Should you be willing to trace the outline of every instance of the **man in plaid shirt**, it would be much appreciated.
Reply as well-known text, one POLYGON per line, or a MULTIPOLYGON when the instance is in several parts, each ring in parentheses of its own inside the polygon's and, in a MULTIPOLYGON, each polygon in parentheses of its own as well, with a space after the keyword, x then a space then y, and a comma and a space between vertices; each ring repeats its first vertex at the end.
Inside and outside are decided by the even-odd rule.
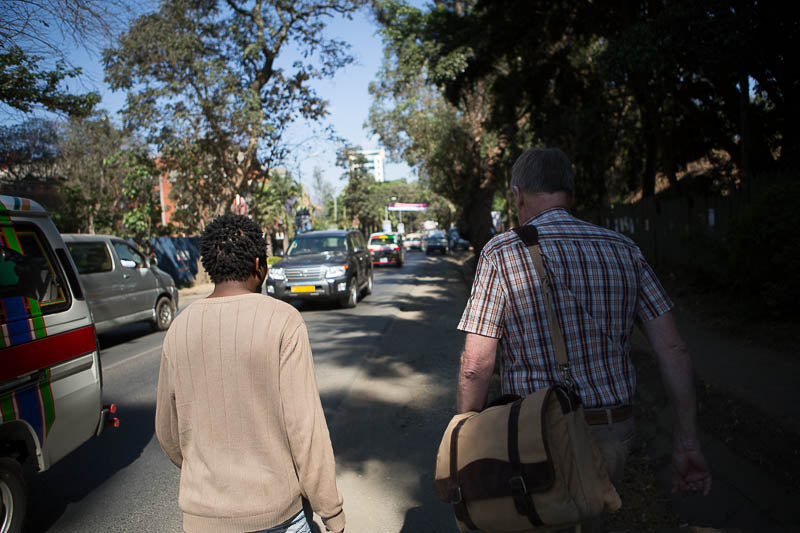
MULTIPOLYGON (((631 402, 635 393, 636 377, 630 354, 633 323, 638 321, 654 349, 667 392, 675 411, 673 466, 673 489, 709 493, 712 478, 697 439, 695 398, 689 352, 676 327, 671 311, 672 303, 635 243, 621 234, 579 220, 568 213, 574 193, 574 178, 568 158, 560 149, 529 149, 514 163, 511 180, 520 224, 535 226, 553 292, 555 310, 565 337, 571 377, 583 400, 592 434, 606 461, 611 479, 618 487, 634 434, 631 402)), ((522 240, 512 231, 495 236, 481 252, 471 296, 457 328, 467 333, 459 371, 458 412, 479 410, 484 406, 499 341, 502 351, 502 393, 525 396, 542 387, 560 382, 542 295, 533 262, 522 240)))

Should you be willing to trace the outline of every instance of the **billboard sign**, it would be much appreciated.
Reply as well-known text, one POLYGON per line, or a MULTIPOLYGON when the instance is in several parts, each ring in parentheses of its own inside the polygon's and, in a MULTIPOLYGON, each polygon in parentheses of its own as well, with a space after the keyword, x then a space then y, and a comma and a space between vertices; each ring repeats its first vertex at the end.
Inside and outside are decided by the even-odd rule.
POLYGON ((400 203, 396 202, 388 205, 388 210, 391 211, 421 212, 425 211, 429 205, 426 203, 400 203))

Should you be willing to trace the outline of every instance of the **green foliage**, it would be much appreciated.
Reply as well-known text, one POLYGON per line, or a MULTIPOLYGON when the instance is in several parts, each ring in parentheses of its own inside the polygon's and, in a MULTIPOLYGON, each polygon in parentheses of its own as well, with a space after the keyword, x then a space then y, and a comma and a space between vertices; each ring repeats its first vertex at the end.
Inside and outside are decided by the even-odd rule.
MULTIPOLYGON (((304 194, 302 185, 287 171, 280 169, 276 169, 271 172, 269 181, 262 184, 258 190, 253 193, 250 204, 251 208, 250 216, 259 223, 266 234, 270 235, 279 229, 289 237, 295 233, 294 211, 301 205, 305 207, 303 198, 304 194)), ((284 245, 288 242, 284 239, 284 245)))
POLYGON ((334 216, 332 203, 335 192, 333 186, 324 179, 321 169, 315 167, 312 176, 312 189, 313 195, 312 199, 314 206, 312 223, 315 230, 327 229, 333 221, 334 216))
POLYGON ((385 203, 382 203, 384 196, 380 191, 373 176, 366 168, 366 159, 353 148, 347 147, 340 151, 337 157, 337 165, 346 169, 341 178, 348 181, 342 195, 342 204, 347 209, 348 217, 344 227, 360 227, 367 234, 379 228, 384 215, 385 203))
POLYGON ((35 55, 29 55, 16 45, 0 50, 0 103, 26 113, 32 112, 37 108, 42 108, 48 111, 63 113, 72 116, 88 116, 100 100, 98 92, 90 92, 83 94, 73 94, 61 88, 62 82, 67 79, 76 78, 81 74, 81 68, 69 68, 61 61, 57 62, 52 70, 45 70, 41 67, 44 57, 35 55))
POLYGON ((404 180, 399 180, 377 183, 371 173, 366 170, 364 157, 351 147, 347 147, 340 151, 337 164, 347 170, 341 177, 348 182, 338 202, 348 214, 344 221, 340 220, 339 226, 360 227, 366 235, 380 230, 384 219, 389 219, 395 229, 399 222, 403 222, 406 232, 419 231, 423 220, 436 219, 442 227, 448 227, 454 218, 455 210, 450 202, 434 192, 418 183, 409 183, 404 180), (424 212, 404 212, 388 211, 388 205, 395 202, 404 203, 429 203, 429 209, 424 212))
POLYGON ((481 222, 497 191, 508 207, 508 177, 512 163, 522 151, 533 145, 561 146, 571 158, 578 182, 577 209, 621 201, 640 191, 645 196, 655 193, 656 175, 665 175, 675 189, 683 187, 676 176, 702 157, 714 164, 724 152, 733 160, 732 171, 719 166, 714 170, 727 173, 720 181, 728 186, 778 165, 795 170, 800 166, 800 99, 790 96, 797 93, 799 16, 774 4, 753 1, 700 3, 684 0, 667 4, 647 1, 623 3, 603 1, 576 3, 518 0, 436 2, 421 10, 398 0, 375 2, 385 44, 386 60, 379 81, 370 88, 374 101, 369 124, 394 154, 417 166, 422 181, 452 201, 471 221, 481 222))
POLYGON ((12 188, 20 187, 29 182, 45 182, 57 180, 59 176, 57 165, 60 156, 59 143, 60 135, 58 122, 41 119, 31 119, 19 124, 4 126, 0 126, 0 168, 4 170, 0 183, 12 188))
POLYGON ((77 186, 62 185, 59 191, 62 201, 59 205, 53 204, 51 205, 46 202, 42 204, 47 210, 55 225, 61 233, 76 233, 81 231, 85 231, 85 219, 82 218, 82 214, 76 208, 83 200, 81 188, 77 186))
POLYGON ((126 147, 134 145, 135 140, 130 133, 117 127, 104 112, 85 118, 73 118, 67 123, 61 136, 59 148, 61 155, 59 166, 63 176, 62 189, 72 201, 68 204, 60 207, 67 211, 66 218, 80 222, 76 231, 92 233, 118 233, 126 207, 123 183, 129 169, 114 163, 113 156, 126 147))
POLYGON ((138 242, 147 242, 156 232, 156 228, 160 221, 161 210, 160 201, 155 190, 157 171, 155 164, 148 154, 144 147, 136 146, 131 148, 123 149, 109 157, 104 163, 110 167, 117 167, 124 173, 121 191, 124 198, 124 211, 122 217, 122 227, 125 236, 134 238, 138 242))
POLYGON ((317 120, 326 115, 327 102, 318 97, 312 85, 313 80, 331 77, 339 68, 353 61, 344 42, 323 38, 326 17, 336 14, 348 16, 363 3, 359 0, 312 1, 162 0, 157 11, 138 17, 114 47, 103 52, 107 78, 113 89, 129 91, 124 114, 127 125, 143 133, 147 141, 158 148, 163 166, 171 170, 176 181, 174 190, 181 200, 177 217, 190 231, 199 229, 211 215, 232 211, 236 197, 248 199, 259 194, 274 168, 284 160, 288 150, 282 139, 284 131, 295 119, 317 120), (287 67, 275 62, 287 48, 299 48, 302 57, 287 67))
POLYGON ((800 241, 797 237, 797 230, 800 226, 800 182, 794 176, 781 179, 770 185, 754 201, 751 206, 733 224, 726 240, 729 256, 725 279, 731 292, 748 314, 758 318, 775 317, 786 318, 800 316, 797 304, 800 299, 800 286, 797 282, 800 277, 800 241))
POLYGON ((463 91, 449 90, 454 79, 475 57, 475 50, 465 41, 449 46, 457 38, 467 39, 472 27, 462 25, 467 22, 465 17, 442 4, 423 10, 395 1, 378 2, 377 11, 382 30, 386 55, 379 81, 370 85, 373 102, 368 123, 394 157, 403 159, 417 170, 421 184, 447 199, 455 209, 454 215, 442 209, 439 216, 459 219, 476 247, 480 248, 489 238, 491 200, 496 190, 504 181, 504 147, 507 142, 505 132, 491 131, 486 119, 494 102, 490 90, 492 77, 464 87, 463 91))

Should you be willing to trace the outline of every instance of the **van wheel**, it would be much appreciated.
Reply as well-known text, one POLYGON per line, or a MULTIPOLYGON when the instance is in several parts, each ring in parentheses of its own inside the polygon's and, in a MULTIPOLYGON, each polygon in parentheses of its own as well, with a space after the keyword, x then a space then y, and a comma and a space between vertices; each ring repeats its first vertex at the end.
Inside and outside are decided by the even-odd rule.
POLYGON ((167 330, 173 321, 174 313, 172 302, 168 297, 162 296, 157 302, 155 310, 156 315, 154 325, 157 330, 167 330))
POLYGON ((27 489, 24 475, 21 465, 14 459, 3 457, 0 461, 0 532, 21 533, 27 507, 27 489))
POLYGON ((348 288, 348 292, 340 301, 341 306, 344 308, 352 308, 356 307, 358 298, 357 280, 356 278, 352 278, 348 288))

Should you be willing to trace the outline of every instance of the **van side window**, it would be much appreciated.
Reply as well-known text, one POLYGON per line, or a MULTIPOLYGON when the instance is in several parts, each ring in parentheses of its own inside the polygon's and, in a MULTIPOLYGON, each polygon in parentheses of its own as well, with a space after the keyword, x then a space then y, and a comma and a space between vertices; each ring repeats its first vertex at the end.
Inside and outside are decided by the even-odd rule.
POLYGON ((95 242, 68 242, 66 243, 69 250, 80 274, 91 274, 111 271, 113 267, 112 259, 109 251, 105 243, 101 241, 95 242))
POLYGON ((143 255, 128 245, 123 243, 114 242, 113 245, 120 259, 120 263, 123 267, 132 268, 143 267, 147 265, 143 255))
POLYGON ((2 321, 6 322, 15 318, 6 314, 27 313, 27 316, 43 315, 68 309, 70 304, 67 286, 52 250, 44 237, 35 226, 17 222, 11 231, 4 232, 0 240, 0 299, 2 299, 2 321))

